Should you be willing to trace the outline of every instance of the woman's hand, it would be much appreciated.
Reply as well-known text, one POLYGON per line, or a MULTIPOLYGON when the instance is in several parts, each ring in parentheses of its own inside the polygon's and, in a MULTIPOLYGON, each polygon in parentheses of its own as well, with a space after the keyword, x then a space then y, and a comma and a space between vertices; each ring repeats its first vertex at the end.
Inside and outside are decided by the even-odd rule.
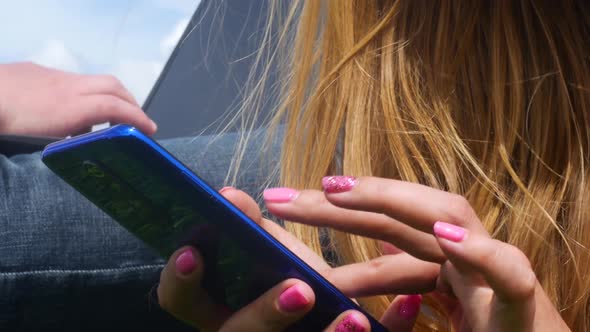
MULTIPOLYGON (((503 242, 492 239, 484 228, 471 207, 463 197, 416 184, 386 179, 367 177, 357 179, 350 177, 328 177, 323 180, 324 192, 309 190, 298 192, 283 188, 266 190, 265 197, 269 212, 285 219, 317 226, 325 226, 385 241, 422 260, 441 264, 440 273, 428 276, 444 298, 457 300, 446 301, 456 328, 461 331, 567 331, 567 327, 539 284, 527 258, 519 249, 503 242)), ((341 270, 348 269, 348 273, 341 276, 366 287, 356 286, 360 295, 396 293, 398 284, 389 285, 389 275, 400 269, 405 271, 411 267, 399 266, 399 255, 380 257, 380 265, 373 262, 355 264, 339 268, 341 270)), ((428 284, 428 280, 422 280, 422 284, 428 284)))
POLYGON ((63 137, 80 133, 88 130, 94 125, 106 122, 132 124, 148 135, 155 134, 156 126, 141 109, 135 99, 115 77, 104 75, 82 75, 64 72, 44 67, 31 63, 17 63, 13 64, 0 64, 0 133, 18 135, 39 135, 63 137))
MULTIPOLYGON (((283 331, 290 325, 305 316, 313 307, 315 299, 313 291, 308 285, 297 279, 286 280, 275 286, 249 305, 236 312, 229 312, 215 305, 200 286, 200 282, 204 269, 203 260, 198 251, 190 247, 184 247, 175 252, 162 272, 157 294, 162 308, 181 320, 204 331, 283 331)), ((254 200, 241 191, 231 188, 225 188, 221 192, 224 196, 319 272, 327 277, 339 275, 338 269, 333 269, 320 257, 275 223, 262 217, 260 210, 254 200)), ((421 297, 415 296, 398 296, 384 315, 381 321, 389 330, 402 332, 411 331, 419 310, 421 297)), ((325 331, 370 331, 369 321, 360 312, 348 311, 337 317, 325 331)))

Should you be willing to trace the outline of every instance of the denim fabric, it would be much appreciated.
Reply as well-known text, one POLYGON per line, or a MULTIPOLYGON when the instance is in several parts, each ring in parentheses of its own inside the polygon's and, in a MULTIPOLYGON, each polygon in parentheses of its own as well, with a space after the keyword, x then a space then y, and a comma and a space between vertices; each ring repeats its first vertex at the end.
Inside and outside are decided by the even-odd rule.
MULTIPOLYGON (((159 331, 182 330, 187 328, 166 315, 155 302, 155 290, 161 269, 165 261, 54 175, 41 162, 38 154, 15 156, 11 158, 0 156, 0 330, 58 330, 159 331)), ((167 140, 160 143, 214 187, 222 188, 238 135, 230 133, 212 141, 210 136, 167 140)), ((237 186, 255 197, 259 195, 262 179, 258 161, 264 131, 259 131, 251 142, 244 158, 248 165, 242 170, 237 186)))

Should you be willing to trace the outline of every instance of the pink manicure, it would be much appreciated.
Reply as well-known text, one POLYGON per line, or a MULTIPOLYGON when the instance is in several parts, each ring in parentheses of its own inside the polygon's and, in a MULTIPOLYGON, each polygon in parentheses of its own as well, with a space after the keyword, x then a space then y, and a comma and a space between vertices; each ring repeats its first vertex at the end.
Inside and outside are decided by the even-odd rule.
POLYGON ((263 193, 264 201, 272 203, 286 203, 296 199, 299 194, 299 192, 293 189, 289 188, 272 188, 266 189, 263 193))
POLYGON ((310 301, 306 298, 298 285, 294 285, 289 288, 282 293, 279 298, 279 305, 282 310, 288 312, 295 312, 299 311, 303 309, 308 305, 310 301))
POLYGON ((322 184, 323 188, 326 193, 339 193, 349 191, 358 183, 357 179, 355 177, 347 176, 330 176, 322 178, 322 184))
POLYGON ((434 234, 438 237, 446 239, 455 242, 461 242, 464 238, 466 234, 466 230, 464 228, 444 222, 439 221, 434 224, 434 234))
POLYGON ((184 275, 187 275, 193 272, 196 267, 196 261, 194 256, 191 250, 187 249, 181 254, 177 257, 176 262, 176 267, 179 272, 184 275))
POLYGON ((336 328, 335 332, 362 332, 366 331, 365 327, 359 322, 359 318, 357 318, 358 313, 354 313, 350 314, 336 326, 336 328))
POLYGON ((420 310, 421 303, 422 299, 422 295, 410 295, 405 298, 400 306, 399 311, 400 315, 404 318, 408 320, 414 320, 417 316, 420 310))

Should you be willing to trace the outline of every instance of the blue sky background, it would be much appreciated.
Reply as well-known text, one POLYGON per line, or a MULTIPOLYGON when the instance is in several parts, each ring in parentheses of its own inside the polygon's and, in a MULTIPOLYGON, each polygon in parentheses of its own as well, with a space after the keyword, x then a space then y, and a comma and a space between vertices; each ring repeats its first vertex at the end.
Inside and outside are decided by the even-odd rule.
POLYGON ((196 0, 17 0, 4 2, 0 11, 0 62, 30 61, 64 70, 81 73, 106 73, 116 75, 136 97, 140 103, 144 100, 162 67, 200 1, 196 0))

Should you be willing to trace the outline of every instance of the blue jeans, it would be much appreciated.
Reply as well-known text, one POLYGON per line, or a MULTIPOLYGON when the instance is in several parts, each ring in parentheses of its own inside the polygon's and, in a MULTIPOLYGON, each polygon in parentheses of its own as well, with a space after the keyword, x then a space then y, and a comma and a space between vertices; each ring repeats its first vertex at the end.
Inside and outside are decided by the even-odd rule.
MULTIPOLYGON (((11 158, 0 156, 0 331, 40 330, 81 331, 100 329, 108 331, 158 331, 183 330, 188 328, 167 315, 158 307, 155 292, 160 273, 165 261, 52 173, 41 162, 38 154, 15 156, 11 158)), ((212 141, 208 136, 167 140, 159 142, 203 178, 218 188, 223 186, 237 136, 230 133, 212 141)), ((251 142, 244 157, 245 166, 240 173, 237 186, 258 198, 264 177, 259 166, 259 147, 263 138, 263 132, 258 132, 251 142)))

